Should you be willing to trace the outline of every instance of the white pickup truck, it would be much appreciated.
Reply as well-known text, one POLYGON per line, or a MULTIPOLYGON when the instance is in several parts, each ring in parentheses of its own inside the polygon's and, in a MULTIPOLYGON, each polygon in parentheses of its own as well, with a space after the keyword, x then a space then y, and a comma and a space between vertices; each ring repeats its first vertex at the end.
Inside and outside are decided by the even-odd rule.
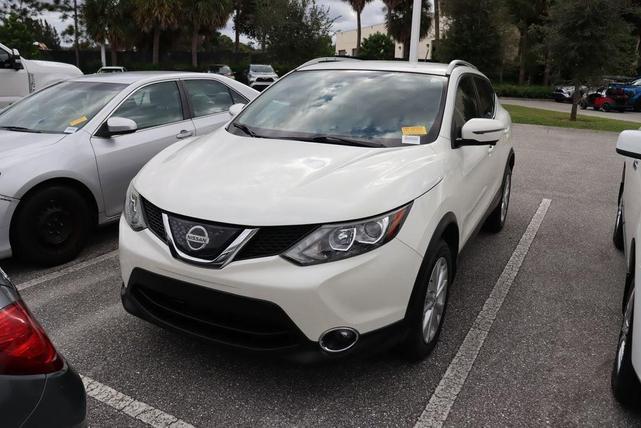
POLYGON ((28 60, 21 58, 17 50, 11 49, 0 43, 0 109, 35 91, 58 81, 68 79, 83 74, 78 68, 73 65, 55 62, 35 60, 28 60))

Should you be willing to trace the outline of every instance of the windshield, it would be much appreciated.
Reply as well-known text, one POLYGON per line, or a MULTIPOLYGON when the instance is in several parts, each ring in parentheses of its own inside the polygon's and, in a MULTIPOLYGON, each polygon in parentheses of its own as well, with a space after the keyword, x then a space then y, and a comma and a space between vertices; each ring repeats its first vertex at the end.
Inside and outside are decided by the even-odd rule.
POLYGON ((57 84, 34 94, 11 106, 0 114, 0 128, 10 128, 21 131, 28 132, 63 133, 72 133, 83 127, 90 120, 119 92, 127 86, 123 84, 72 81, 57 84))
POLYGON ((276 84, 246 107, 228 130, 239 135, 253 134, 258 137, 293 139, 337 144, 349 142, 359 145, 394 147, 409 144, 427 143, 434 140, 438 131, 434 126, 440 115, 441 101, 447 81, 445 77, 414 73, 381 71, 329 70, 295 72, 276 84))
POLYGON ((250 71, 254 72, 263 73, 274 73, 274 72, 273 68, 269 65, 250 65, 250 71))

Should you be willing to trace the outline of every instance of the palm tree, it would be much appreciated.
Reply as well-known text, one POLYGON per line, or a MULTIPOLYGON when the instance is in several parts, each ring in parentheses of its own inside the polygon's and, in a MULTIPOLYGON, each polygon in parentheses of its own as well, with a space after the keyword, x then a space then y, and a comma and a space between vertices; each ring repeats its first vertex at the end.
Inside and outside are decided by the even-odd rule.
POLYGON ((373 0, 344 0, 351 5, 352 9, 356 12, 357 18, 357 35, 356 56, 360 48, 361 42, 361 14, 366 4, 373 0))
POLYGON ((191 31, 191 39, 192 67, 198 67, 198 57, 197 52, 201 32, 208 30, 215 30, 224 26, 232 12, 234 3, 230 0, 183 0, 183 6, 182 13, 188 27, 191 31))
POLYGON ((143 31, 153 31, 153 45, 152 64, 159 64, 159 52, 160 36, 162 31, 175 27, 177 23, 177 15, 179 7, 177 0, 135 0, 136 8, 134 16, 137 23, 141 26, 143 31))
POLYGON ((81 10, 85 23, 87 32, 92 39, 98 43, 102 44, 107 40, 111 48, 111 65, 117 65, 117 49, 121 48, 130 33, 127 17, 131 12, 131 4, 129 0, 85 0, 81 10))
MULTIPOLYGON (((388 34, 398 42, 403 43, 403 59, 409 59, 409 50, 411 39, 411 29, 413 0, 401 0, 396 2, 396 6, 388 10, 386 24, 388 34)), ((426 36, 431 25, 431 21, 430 10, 431 6, 428 0, 423 0, 422 3, 421 17, 420 36, 421 39, 426 36)))

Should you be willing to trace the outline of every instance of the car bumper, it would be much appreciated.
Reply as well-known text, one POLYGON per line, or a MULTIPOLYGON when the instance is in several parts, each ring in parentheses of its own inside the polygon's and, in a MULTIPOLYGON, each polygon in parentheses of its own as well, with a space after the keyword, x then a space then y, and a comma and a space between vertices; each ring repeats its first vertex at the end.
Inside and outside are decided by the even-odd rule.
POLYGON ((55 373, 44 375, 16 376, 0 376, 0 401, 4 410, 2 417, 4 426, 39 427, 86 427, 86 393, 80 376, 66 363, 63 369, 55 373))
MULTIPOLYGON (((422 259, 416 252, 397 239, 371 252, 340 261, 304 267, 297 266, 278 256, 253 259, 233 262, 222 269, 203 268, 188 264, 174 258, 166 245, 147 230, 135 232, 121 219, 120 230, 120 260, 124 286, 122 291, 123 303, 127 310, 157 324, 187 332, 229 345, 256 350, 320 350, 317 343, 323 332, 338 327, 354 328, 361 335, 360 343, 372 336, 385 335, 387 326, 391 329, 404 319, 407 306, 422 259), (274 321, 295 340, 270 344, 268 339, 258 344, 252 339, 247 343, 224 335, 208 334, 198 327, 172 318, 181 310, 179 301, 192 308, 187 300, 198 293, 203 295, 194 303, 197 307, 203 301, 211 301, 211 310, 231 311, 225 326, 231 317, 241 324, 258 313, 265 315, 270 323, 274 321), (184 290, 184 286, 194 286, 193 292, 182 295, 171 295, 177 290, 184 290), (225 303, 221 309, 216 306, 225 303)), ((211 324, 220 324, 220 320, 206 320, 211 324)), ((206 305, 198 310, 206 313, 206 305)), ((234 324, 231 329, 240 330, 234 324)))
POLYGON ((17 199, 7 198, 3 196, 0 196, 0 259, 6 258, 12 255, 10 243, 10 225, 12 216, 19 202, 17 199))

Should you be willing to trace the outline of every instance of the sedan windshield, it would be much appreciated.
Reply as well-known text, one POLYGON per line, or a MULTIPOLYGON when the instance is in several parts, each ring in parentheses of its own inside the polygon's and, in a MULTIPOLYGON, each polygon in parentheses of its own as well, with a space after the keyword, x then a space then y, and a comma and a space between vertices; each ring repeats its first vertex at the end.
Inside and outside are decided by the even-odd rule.
POLYGON ((323 143, 386 147, 432 142, 438 131, 434 125, 439 119, 446 77, 414 73, 383 71, 335 70, 297 71, 275 84, 246 108, 228 130, 233 133, 266 138, 280 138, 323 143))
POLYGON ((72 81, 60 83, 45 89, 11 106, 0 114, 0 129, 8 129, 25 132, 62 133, 72 133, 83 127, 90 120, 119 92, 127 86, 123 84, 72 81))

